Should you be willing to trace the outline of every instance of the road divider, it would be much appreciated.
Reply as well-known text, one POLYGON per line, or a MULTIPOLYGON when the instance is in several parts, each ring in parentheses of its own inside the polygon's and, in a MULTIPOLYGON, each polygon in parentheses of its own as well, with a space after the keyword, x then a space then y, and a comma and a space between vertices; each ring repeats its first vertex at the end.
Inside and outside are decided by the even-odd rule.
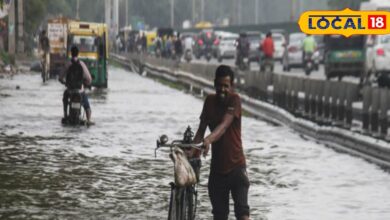
MULTIPOLYGON (((243 108, 252 115, 273 123, 283 124, 338 150, 362 157, 381 166, 390 167, 390 148, 388 130, 389 107, 390 90, 368 87, 360 89, 359 85, 351 83, 335 81, 327 81, 279 74, 250 71, 246 72, 240 72, 236 70, 238 77, 237 81, 246 82, 238 84, 238 90, 242 98, 243 108), (362 110, 353 106, 362 101, 362 110)), ((112 54, 113 59, 139 73, 145 72, 149 75, 185 85, 190 90, 202 95, 214 92, 213 85, 214 73, 218 65, 182 63, 178 64, 176 61, 138 55, 121 56, 112 54)))

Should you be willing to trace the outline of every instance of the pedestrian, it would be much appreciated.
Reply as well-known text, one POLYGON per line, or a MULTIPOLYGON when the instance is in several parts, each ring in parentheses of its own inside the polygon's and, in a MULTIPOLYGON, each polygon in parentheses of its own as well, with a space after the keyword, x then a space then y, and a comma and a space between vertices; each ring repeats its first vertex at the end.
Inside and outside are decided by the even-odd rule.
POLYGON ((195 144, 203 141, 205 149, 202 155, 207 156, 211 144, 212 155, 208 185, 209 195, 212 207, 212 212, 215 220, 227 220, 229 212, 229 195, 232 194, 236 219, 241 220, 249 220, 248 192, 249 186, 249 181, 246 170, 246 160, 244 155, 241 137, 241 101, 239 95, 233 91, 234 73, 230 67, 225 65, 220 65, 217 69, 215 74, 214 85, 216 93, 207 96, 200 117, 200 124, 194 139, 195 144), (208 136, 204 138, 205 132, 208 126, 211 132, 208 136))
POLYGON ((39 43, 42 55, 42 62, 41 60, 42 66, 45 66, 44 70, 45 68, 49 73, 50 71, 50 41, 47 35, 47 34, 46 30, 42 30, 40 35, 39 38, 39 43))
POLYGON ((145 54, 147 51, 147 38, 145 33, 143 33, 142 35, 141 42, 142 46, 142 50, 145 54))

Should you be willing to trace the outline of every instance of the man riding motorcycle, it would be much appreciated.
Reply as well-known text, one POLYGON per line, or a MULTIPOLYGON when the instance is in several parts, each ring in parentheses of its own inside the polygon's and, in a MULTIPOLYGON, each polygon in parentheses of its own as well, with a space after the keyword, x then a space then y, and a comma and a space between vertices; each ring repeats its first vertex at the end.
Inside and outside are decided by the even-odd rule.
POLYGON ((262 50, 263 56, 261 63, 261 70, 264 71, 265 69, 265 65, 271 65, 271 71, 273 71, 273 55, 275 50, 271 32, 268 32, 265 39, 263 41, 260 49, 262 50))
POLYGON ((245 62, 244 58, 248 58, 249 56, 250 43, 247 37, 247 34, 245 33, 241 33, 236 43, 236 50, 237 54, 236 59, 236 65, 240 67, 241 68, 246 67, 247 61, 245 62))
POLYGON ((91 120, 91 110, 88 98, 84 90, 84 85, 90 85, 92 81, 91 75, 87 67, 84 62, 78 59, 79 49, 75 46, 71 46, 71 55, 72 57, 70 62, 66 64, 65 68, 59 78, 60 82, 66 85, 67 89, 64 91, 63 98, 64 120, 66 121, 68 117, 67 112, 68 103, 69 95, 69 90, 73 90, 75 89, 79 90, 82 97, 82 103, 86 113, 87 121, 87 125, 91 125, 95 124, 91 120))
POLYGON ((305 39, 304 39, 302 43, 303 53, 303 63, 305 63, 305 59, 306 55, 310 56, 314 56, 313 55, 315 51, 317 46, 316 43, 316 42, 313 36, 309 34, 307 34, 305 39))

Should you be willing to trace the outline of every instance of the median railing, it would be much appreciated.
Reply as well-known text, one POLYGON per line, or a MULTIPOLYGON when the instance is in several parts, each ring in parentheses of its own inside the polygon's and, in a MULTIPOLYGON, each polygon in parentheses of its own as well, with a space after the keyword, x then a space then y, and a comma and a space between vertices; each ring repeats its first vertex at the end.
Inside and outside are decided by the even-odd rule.
MULTIPOLYGON (((336 126, 388 140, 389 136, 389 129, 390 89, 371 87, 367 86, 363 88, 356 84, 348 82, 330 81, 278 74, 255 71, 237 71, 237 88, 245 92, 250 96, 265 102, 270 103, 286 110, 297 117, 302 117, 318 123, 320 125, 327 125, 336 126)), ((212 82, 214 78, 214 74, 218 65, 212 64, 188 63, 178 63, 172 60, 140 55, 129 55, 127 59, 139 68, 146 64, 165 68, 173 72, 178 71, 187 72, 212 82)))

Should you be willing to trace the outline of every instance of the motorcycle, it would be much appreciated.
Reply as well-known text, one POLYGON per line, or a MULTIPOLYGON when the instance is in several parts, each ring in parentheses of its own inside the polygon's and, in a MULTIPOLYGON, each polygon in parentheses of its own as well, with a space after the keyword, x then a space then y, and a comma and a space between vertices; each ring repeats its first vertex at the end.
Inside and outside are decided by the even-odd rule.
POLYGON ((306 53, 304 57, 304 69, 305 73, 307 76, 311 74, 311 73, 314 69, 314 66, 313 53, 306 53))
POLYGON ((73 90, 68 90, 68 99, 67 114, 67 118, 64 118, 62 121, 63 124, 74 125, 72 126, 80 125, 84 125, 85 121, 83 117, 84 115, 82 112, 82 105, 83 101, 81 92, 77 89, 73 90))
POLYGON ((240 70, 248 70, 249 68, 249 57, 246 55, 241 54, 237 54, 237 59, 236 64, 240 70))
POLYGON ((263 57, 260 62, 261 62, 260 66, 260 70, 262 71, 269 72, 273 72, 274 68, 274 63, 273 58, 269 57, 263 57))
POLYGON ((207 61, 209 62, 211 60, 212 56, 212 49, 211 45, 206 45, 204 54, 207 61))
POLYGON ((188 63, 192 60, 192 53, 190 49, 188 49, 185 51, 184 58, 188 63))

